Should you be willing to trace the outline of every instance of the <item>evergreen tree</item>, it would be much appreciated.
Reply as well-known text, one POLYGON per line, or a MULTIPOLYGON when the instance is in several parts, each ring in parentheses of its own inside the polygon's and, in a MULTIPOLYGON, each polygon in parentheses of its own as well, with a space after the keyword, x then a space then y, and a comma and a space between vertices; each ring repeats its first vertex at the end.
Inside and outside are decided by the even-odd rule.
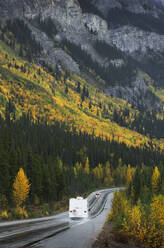
POLYGON ((68 94, 69 90, 68 91, 68 86, 66 86, 65 91, 66 94, 68 94))
POLYGON ((80 82, 78 82, 76 91, 80 94, 81 93, 81 89, 80 82))

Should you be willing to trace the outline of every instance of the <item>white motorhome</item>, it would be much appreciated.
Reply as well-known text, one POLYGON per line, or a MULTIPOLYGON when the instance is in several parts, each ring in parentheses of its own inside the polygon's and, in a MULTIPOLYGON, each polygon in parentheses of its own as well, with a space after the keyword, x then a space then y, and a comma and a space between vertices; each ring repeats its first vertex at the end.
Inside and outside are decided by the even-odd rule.
POLYGON ((71 219, 78 218, 87 218, 88 216, 88 203, 87 199, 83 199, 82 197, 79 197, 75 198, 71 198, 69 201, 69 216, 71 219))

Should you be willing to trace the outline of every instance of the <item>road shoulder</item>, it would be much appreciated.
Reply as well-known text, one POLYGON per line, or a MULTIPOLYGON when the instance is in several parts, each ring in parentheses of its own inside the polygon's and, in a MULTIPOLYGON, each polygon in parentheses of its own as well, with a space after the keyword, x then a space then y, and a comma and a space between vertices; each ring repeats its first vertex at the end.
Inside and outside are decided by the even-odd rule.
POLYGON ((101 233, 100 234, 93 245, 93 248, 142 248, 141 246, 137 246, 134 241, 130 240, 130 237, 128 240, 128 237, 124 238, 126 237, 120 234, 122 233, 114 232, 113 229, 113 225, 106 222, 101 233))

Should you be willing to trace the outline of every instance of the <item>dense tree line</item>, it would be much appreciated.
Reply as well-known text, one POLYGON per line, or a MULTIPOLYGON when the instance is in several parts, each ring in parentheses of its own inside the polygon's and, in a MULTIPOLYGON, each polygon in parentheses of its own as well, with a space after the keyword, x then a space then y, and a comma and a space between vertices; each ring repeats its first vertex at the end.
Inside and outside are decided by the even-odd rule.
POLYGON ((150 204, 152 198, 154 194, 164 194, 164 180, 163 182, 164 174, 164 168, 163 164, 159 164, 158 167, 147 167, 142 164, 142 165, 137 167, 133 177, 129 185, 128 184, 127 195, 132 199, 133 203, 133 204, 137 204, 138 200, 145 204, 150 204))
MULTIPOLYGON (((99 185, 103 185, 106 179, 101 175, 107 160, 110 164, 111 170, 116 170, 117 166, 121 166, 130 164, 133 166, 141 165, 143 163, 152 166, 156 164, 164 163, 164 154, 157 149, 153 151, 153 147, 149 143, 149 147, 137 148, 128 147, 124 144, 119 144, 113 141, 105 140, 101 137, 94 137, 94 130, 91 136, 85 133, 77 133, 75 129, 70 130, 64 123, 55 122, 54 125, 49 126, 46 121, 38 121, 34 123, 30 114, 21 116, 20 120, 15 121, 13 117, 14 115, 14 108, 11 103, 6 110, 6 120, 0 118, 0 190, 1 198, 5 196, 10 203, 12 198, 11 189, 15 177, 20 167, 24 169, 31 183, 30 201, 33 201, 36 196, 42 201, 46 201, 60 200, 63 195, 68 195, 74 192, 84 192, 99 185), (81 175, 80 172, 81 164, 83 169, 81 175), (99 184, 97 180, 93 180, 93 177, 99 179, 99 184), (78 161, 79 166, 75 166, 78 161)), ((114 175, 115 184, 119 185, 120 181, 119 173, 114 175)), ((109 171, 108 166, 106 171, 109 171)))
POLYGON ((164 120, 162 119, 157 118, 156 112, 145 111, 145 110, 139 112, 134 114, 131 117, 131 114, 129 110, 125 108, 124 110, 120 111, 115 110, 113 114, 113 121, 118 123, 121 127, 122 126, 129 128, 138 132, 145 135, 149 135, 151 139, 152 138, 164 138, 163 128, 164 124, 164 120))

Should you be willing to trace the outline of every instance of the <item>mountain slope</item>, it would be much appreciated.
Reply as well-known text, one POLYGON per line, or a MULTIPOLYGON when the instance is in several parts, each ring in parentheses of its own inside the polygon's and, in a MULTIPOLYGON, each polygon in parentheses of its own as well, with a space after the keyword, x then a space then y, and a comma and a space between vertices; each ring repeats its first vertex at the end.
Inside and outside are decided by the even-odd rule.
POLYGON ((111 121, 113 117, 114 110, 122 110, 126 107, 130 111, 135 112, 124 100, 105 97, 102 92, 98 91, 77 75, 62 71, 61 70, 60 79, 57 80, 57 72, 54 71, 55 75, 53 76, 40 67, 35 64, 31 64, 15 55, 12 50, 7 47, 3 42, 0 42, 0 52, 1 56, 0 73, 0 87, 1 115, 5 117, 5 109, 8 101, 12 102, 13 108, 10 114, 11 119, 20 117, 22 113, 29 114, 35 122, 38 118, 42 120, 46 119, 49 124, 54 122, 55 120, 65 122, 67 123, 68 127, 75 127, 79 131, 85 131, 91 134, 94 132, 96 136, 103 135, 111 140, 113 139, 120 142, 124 142, 128 145, 136 146, 146 144, 149 140, 145 137, 133 131, 124 128, 111 121), (83 92, 85 88, 86 93, 83 92))
MULTIPOLYGON (((143 169, 146 164, 152 172, 152 166, 158 164, 162 169, 164 162, 164 137, 163 128, 164 124, 163 53, 163 31, 151 26, 151 20, 157 19, 158 24, 163 13, 162 9, 158 11, 157 5, 151 5, 153 9, 149 9, 147 5, 141 6, 142 2, 133 0, 119 1, 115 0, 106 2, 110 10, 115 3, 120 3, 122 7, 118 7, 120 16, 110 18, 98 4, 102 2, 75 0, 6 0, 0 2, 0 146, 0 209, 3 210, 0 219, 4 218, 3 211, 7 218, 24 217, 25 208, 10 210, 14 205, 12 191, 14 181, 19 169, 23 168, 30 182, 30 193, 28 203, 36 205, 46 203, 42 209, 44 214, 52 214, 52 205, 56 208, 61 207, 68 197, 86 192, 91 189, 125 185, 128 169, 132 166, 143 169), (139 23, 133 23, 131 12, 142 19, 139 23), (120 23, 122 16, 128 12, 128 20, 124 23, 120 23), (147 21, 146 26, 142 26, 145 19, 147 21), (61 204, 53 202, 61 200, 61 204), (149 15, 148 19, 145 15, 149 15)), ((30 205, 29 218, 33 215, 30 205)), ((146 0, 144 4, 150 4, 146 0)), ((131 171, 135 171, 135 167, 131 171)))
MULTIPOLYGON (((8 18, 10 14, 14 20, 6 21, 2 24, 0 36, 2 41, 1 46, 1 98, 2 106, 1 111, 4 116, 6 103, 9 99, 15 103, 15 113, 18 118, 23 113, 31 113, 35 121, 37 118, 46 119, 50 122, 55 119, 65 121, 69 126, 73 126, 80 130, 87 130, 91 135, 94 131, 96 135, 104 135, 109 138, 135 146, 146 143, 150 140, 135 132, 135 130, 144 135, 149 135, 153 137, 163 138, 162 132, 163 114, 163 106, 161 86, 159 82, 152 80, 156 72, 145 73, 151 58, 153 63, 154 53, 157 57, 158 51, 163 49, 162 35, 143 31, 131 26, 125 26, 110 30, 105 19, 101 16, 85 13, 85 9, 82 10, 80 6, 81 2, 70 0, 66 2, 54 0, 45 2, 39 1, 22 1, 16 0, 9 3, 8 1, 0 3, 1 16, 8 18), (153 48, 152 56, 146 54, 149 46, 153 48), (136 61, 135 52, 141 53, 136 61), (140 58, 145 53, 143 63, 140 62, 140 58), (14 19, 19 15, 22 20, 14 19), (155 42, 159 44, 157 49, 155 42), (9 44, 12 50, 8 49, 9 44)), ((93 4, 90 2, 91 13, 93 4)), ((163 65, 160 59, 161 71, 163 65)))
MULTIPOLYGON (((90 62, 86 69, 83 65, 83 71, 88 72, 87 68, 91 69, 105 81, 104 85, 105 89, 112 86, 129 85, 129 81, 133 93, 135 88, 139 89, 143 85, 145 90, 144 78, 140 77, 142 83, 138 86, 138 72, 142 71, 148 74, 159 88, 163 88, 163 81, 159 76, 159 69, 163 76, 163 65, 155 58, 164 51, 163 18, 164 11, 155 2, 147 1, 122 1, 114 0, 110 3, 104 0, 103 5, 101 1, 89 1, 65 0, 59 1, 55 0, 41 1, 13 0, 15 1, 6 1, 0 3, 0 15, 3 20, 10 18, 20 18, 24 20, 30 28, 36 39, 43 47, 42 55, 36 58, 38 63, 42 59, 47 62, 55 65, 60 63, 71 70, 82 75, 81 65, 82 61, 77 58, 74 49, 74 56, 70 55, 69 47, 63 45, 65 40, 69 41, 73 46, 78 46, 81 51, 83 57, 87 54, 90 62), (103 42, 105 47, 111 47, 122 54, 120 63, 117 56, 111 56, 110 49, 107 49, 106 56, 98 50, 95 44, 100 41, 103 42), (152 68, 152 57, 154 66, 153 71, 148 68, 152 68), (104 6, 108 13, 107 16, 104 11, 104 6), (154 65, 157 61, 157 66, 154 65), (133 66, 131 66, 133 60, 133 66)), ((159 110, 159 103, 155 101, 155 105, 151 105, 144 95, 146 108, 159 110)), ((136 101, 133 101, 133 94, 130 98, 125 97, 129 102, 137 107, 136 101)), ((140 99, 140 93, 134 96, 140 99)), ((88 75, 90 79, 92 82, 92 75, 88 75)), ((121 86, 118 90, 122 92, 121 86)))

